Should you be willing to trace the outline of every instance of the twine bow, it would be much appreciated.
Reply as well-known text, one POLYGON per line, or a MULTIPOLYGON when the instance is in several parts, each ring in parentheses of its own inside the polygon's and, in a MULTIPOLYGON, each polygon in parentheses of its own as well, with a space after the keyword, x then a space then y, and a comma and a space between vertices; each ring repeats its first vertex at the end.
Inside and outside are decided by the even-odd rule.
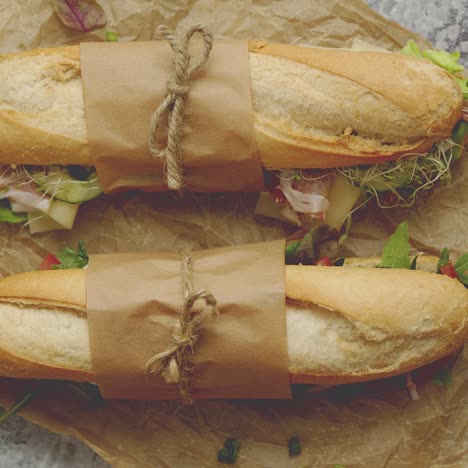
POLYGON ((170 190, 180 190, 184 184, 182 165, 182 159, 181 144, 183 133, 185 98, 190 89, 190 83, 196 75, 202 71, 206 65, 213 45, 213 34, 203 26, 199 24, 190 27, 184 33, 173 35, 166 26, 160 26, 157 31, 160 36, 168 41, 175 54, 175 69, 174 73, 167 82, 168 93, 151 116, 148 147, 152 157, 165 160, 166 181, 170 190), (188 50, 190 40, 197 31, 203 35, 203 51, 201 56, 192 63, 188 50), (168 122, 167 143, 166 148, 160 149, 157 145, 157 135, 162 119, 165 114, 168 122))
POLYGON ((183 404, 192 404, 191 391, 192 382, 191 375, 192 366, 191 359, 194 346, 198 340, 201 331, 206 321, 218 315, 217 302, 213 295, 205 290, 192 293, 191 275, 192 257, 191 252, 186 250, 183 255, 182 272, 183 284, 185 301, 178 320, 173 329, 172 342, 165 351, 158 353, 148 360, 145 371, 151 375, 160 374, 166 383, 177 383, 179 387, 179 394, 183 404), (204 306, 200 309, 194 309, 195 303, 199 300, 204 300, 204 306))

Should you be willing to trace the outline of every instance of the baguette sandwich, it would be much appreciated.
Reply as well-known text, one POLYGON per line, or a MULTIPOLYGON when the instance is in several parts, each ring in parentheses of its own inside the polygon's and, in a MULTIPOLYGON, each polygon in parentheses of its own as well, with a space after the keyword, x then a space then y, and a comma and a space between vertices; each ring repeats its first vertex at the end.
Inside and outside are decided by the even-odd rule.
MULTIPOLYGON (((357 200, 361 191, 370 188, 352 170, 365 171, 361 165, 405 165, 407 160, 422 166, 426 160, 432 161, 423 171, 429 184, 447 174, 451 162, 460 156, 464 141, 450 139, 462 118, 463 96, 457 77, 428 60, 377 51, 360 51, 280 45, 251 41, 249 45, 254 121, 258 152, 274 197, 284 205, 283 216, 305 225, 325 221, 338 228, 357 200)), ((88 145, 80 70, 79 45, 6 54, 0 58, 0 87, 2 98, 0 109, 0 163, 2 167, 0 183, 3 188, 0 220, 12 222, 28 221, 33 233, 60 227, 70 229, 79 204, 101 194, 100 182, 93 168, 93 158, 88 145)), ((388 182, 385 175, 371 184, 375 192, 394 192, 405 186, 410 199, 420 184, 421 173, 405 166, 403 175, 388 182)))
MULTIPOLYGON (((421 257, 418 261, 418 271, 401 268, 374 268, 390 260, 397 264, 394 254, 405 230, 400 227, 389 242, 390 247, 382 259, 350 259, 341 267, 325 267, 319 260, 316 265, 285 265, 287 335, 290 379, 292 383, 339 384, 377 379, 405 373, 452 353, 468 340, 468 291, 461 282, 468 282, 468 257, 452 265, 446 252, 440 257, 421 257)), ((82 245, 74 255, 72 249, 66 249, 54 260, 47 256, 40 268, 45 270, 14 275, 0 280, 0 375, 9 377, 93 381, 93 377, 86 311, 86 269, 76 269, 87 265, 87 257, 82 245), (53 270, 53 264, 60 266, 67 269, 53 270)))

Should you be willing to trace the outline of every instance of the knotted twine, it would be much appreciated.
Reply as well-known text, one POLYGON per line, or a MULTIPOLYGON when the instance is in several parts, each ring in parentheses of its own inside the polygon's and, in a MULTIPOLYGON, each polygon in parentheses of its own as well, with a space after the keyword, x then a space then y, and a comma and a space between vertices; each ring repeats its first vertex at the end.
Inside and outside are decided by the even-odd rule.
POLYGON ((166 26, 160 26, 157 31, 158 35, 168 41, 175 54, 175 69, 174 73, 167 82, 168 93, 151 116, 148 146, 151 155, 155 158, 164 160, 167 186, 171 190, 179 190, 183 188, 184 182, 182 167, 182 157, 181 144, 183 136, 185 97, 189 91, 191 80, 205 68, 213 45, 213 34, 203 26, 199 24, 191 27, 184 31, 174 36, 166 26), (203 53, 194 63, 190 63, 191 58, 188 51, 190 39, 197 31, 203 35, 203 53), (157 141, 157 135, 162 119, 165 114, 168 122, 167 143, 163 149, 158 148, 157 141))
POLYGON ((218 315, 217 301, 212 294, 204 289, 194 293, 192 289, 192 251, 187 248, 183 250, 182 268, 183 291, 185 300, 181 311, 172 333, 172 342, 165 351, 158 353, 148 360, 145 367, 146 373, 151 375, 160 374, 166 383, 177 383, 182 404, 192 404, 191 391, 192 383, 191 372, 192 368, 191 357, 194 351, 194 347, 200 335, 202 329, 206 321, 218 315), (203 308, 194 308, 197 300, 204 300, 203 308))

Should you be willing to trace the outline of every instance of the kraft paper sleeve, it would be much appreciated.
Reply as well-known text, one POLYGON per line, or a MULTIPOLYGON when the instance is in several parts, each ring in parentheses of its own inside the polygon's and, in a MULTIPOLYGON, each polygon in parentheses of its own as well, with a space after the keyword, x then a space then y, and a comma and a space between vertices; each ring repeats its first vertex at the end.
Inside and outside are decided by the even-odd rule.
MULTIPOLYGON (((265 243, 193 252, 192 284, 194 292, 204 288, 214 295, 221 315, 205 324, 193 351, 192 395, 195 399, 210 398, 290 398, 285 310, 284 257, 284 240, 265 243)), ((161 252, 152 254, 121 254, 99 255, 91 257, 87 277, 87 306, 92 360, 96 381, 106 399, 178 399, 177 385, 165 383, 159 375, 146 375, 145 364, 154 355, 165 350, 171 342, 172 330, 184 301, 181 274, 181 255, 161 252)))
MULTIPOLYGON (((174 54, 169 44, 164 41, 119 43, 81 43, 80 48, 81 69, 88 140, 96 168, 105 192, 114 193, 132 189, 154 192, 168 190, 164 180, 164 164, 162 160, 153 158, 147 148, 151 115, 167 94, 166 84, 174 71, 174 54)), ((256 150, 250 83, 250 72, 247 40, 215 41, 205 71, 190 81, 190 90, 185 99, 184 135, 182 140, 184 188, 196 192, 210 192, 261 191, 263 187, 262 169, 256 150)), ((199 53, 195 50, 191 53, 194 57, 199 53)), ((161 141, 161 147, 165 146, 165 141, 161 141)), ((198 48, 198 42, 192 49, 198 48)))

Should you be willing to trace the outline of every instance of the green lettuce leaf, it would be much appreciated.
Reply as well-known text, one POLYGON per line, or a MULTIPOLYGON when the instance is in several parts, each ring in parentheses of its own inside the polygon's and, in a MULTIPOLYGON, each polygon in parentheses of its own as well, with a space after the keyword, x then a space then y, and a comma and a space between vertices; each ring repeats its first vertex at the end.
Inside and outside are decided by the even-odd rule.
POLYGON ((463 94, 464 99, 468 99, 468 81, 467 79, 463 79, 458 77, 454 77, 457 82, 458 83, 463 94))
POLYGON ((423 57, 427 58, 440 67, 445 69, 452 74, 460 72, 464 70, 464 67, 458 63, 460 58, 460 52, 456 51, 457 52, 450 53, 445 51, 427 50, 423 50, 423 57))
POLYGON ((408 223, 405 221, 398 226, 395 232, 383 249, 382 261, 380 266, 384 268, 398 268, 411 269, 411 262, 409 258, 410 248, 408 223))
MULTIPOLYGON (((430 60, 435 64, 453 74, 455 74, 463 71, 464 67, 459 63, 460 55, 458 51, 451 53, 444 51, 427 49, 423 51, 419 47, 414 40, 409 40, 405 47, 401 51, 402 54, 419 58, 426 58, 430 60)), ((465 99, 468 99, 468 80, 454 76, 461 89, 465 99)))
POLYGON ((412 39, 407 42, 407 43, 405 47, 400 52, 404 55, 412 56, 418 58, 422 58, 423 54, 420 48, 417 44, 413 39, 412 39))
POLYGON ((0 222, 6 222, 16 224, 25 222, 28 218, 26 213, 14 213, 11 209, 9 201, 6 199, 2 199, 4 200, 0 200, 0 222))

